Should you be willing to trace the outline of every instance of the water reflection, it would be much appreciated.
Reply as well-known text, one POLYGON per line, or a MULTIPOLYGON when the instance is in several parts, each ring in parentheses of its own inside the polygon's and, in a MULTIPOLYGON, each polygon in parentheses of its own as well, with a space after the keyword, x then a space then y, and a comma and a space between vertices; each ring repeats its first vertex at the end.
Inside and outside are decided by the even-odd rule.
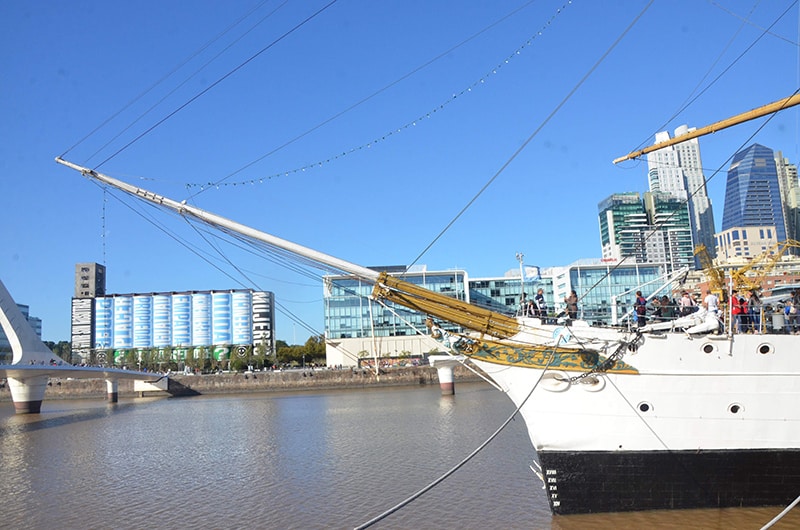
MULTIPOLYGON (((10 528, 141 528, 155 525, 170 528, 354 528, 378 515, 434 481, 484 442, 515 409, 509 399, 486 384, 458 385, 455 396, 441 396, 437 386, 340 392, 264 394, 125 401, 110 406, 102 402, 46 402, 43 415, 14 415, 11 403, 0 403, 0 495, 3 499, 3 526, 10 528)), ((522 528, 571 530, 581 528, 760 528, 782 508, 639 513, 552 517, 541 484, 528 467, 533 455, 524 422, 516 419, 482 451, 447 480, 372 528, 522 528)), ((774 528, 800 528, 800 517, 793 513, 774 528)))

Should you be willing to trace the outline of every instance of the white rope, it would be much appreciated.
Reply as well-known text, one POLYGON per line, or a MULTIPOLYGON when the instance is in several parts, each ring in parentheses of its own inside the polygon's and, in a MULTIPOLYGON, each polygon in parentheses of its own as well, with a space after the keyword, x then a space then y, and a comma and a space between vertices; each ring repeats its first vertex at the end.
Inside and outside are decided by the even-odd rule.
POLYGON ((416 493, 393 507, 365 523, 356 527, 355 530, 362 530, 367 528, 378 522, 407 505, 440 483, 464 465, 489 444, 515 417, 531 396, 555 357, 554 353, 545 367, 541 372, 538 379, 531 389, 529 393, 516 409, 502 425, 484 442, 464 459, 451 469, 431 483, 416 493))
POLYGON ((781 519, 799 503, 800 503, 800 496, 799 496, 779 514, 769 522, 760 529, 765 530, 773 526, 777 522, 781 519))

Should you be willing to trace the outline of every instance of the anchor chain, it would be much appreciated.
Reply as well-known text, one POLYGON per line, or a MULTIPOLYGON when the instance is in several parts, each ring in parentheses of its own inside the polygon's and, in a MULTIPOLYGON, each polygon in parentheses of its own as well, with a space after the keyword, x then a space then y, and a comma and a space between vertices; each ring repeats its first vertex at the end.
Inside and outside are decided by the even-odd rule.
POLYGON ((636 351, 637 348, 636 343, 641 337, 638 333, 636 339, 629 341, 620 341, 615 351, 610 355, 601 363, 597 365, 590 370, 579 375, 567 378, 566 380, 570 385, 579 384, 589 384, 585 380, 597 374, 606 372, 625 356, 627 350, 636 351))

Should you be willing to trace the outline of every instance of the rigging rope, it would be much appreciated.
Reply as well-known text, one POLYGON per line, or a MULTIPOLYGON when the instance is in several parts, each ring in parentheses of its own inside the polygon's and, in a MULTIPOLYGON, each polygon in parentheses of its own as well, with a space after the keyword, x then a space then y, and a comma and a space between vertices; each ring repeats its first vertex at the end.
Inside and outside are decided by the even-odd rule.
MULTIPOLYGON (((656 129, 656 132, 662 131, 666 128, 667 124, 688 108, 707 91, 713 86, 755 46, 765 35, 770 34, 770 30, 797 4, 796 0, 777 17, 768 28, 762 30, 761 34, 748 46, 704 88, 697 93, 693 98, 691 94, 695 92, 731 45, 736 36, 742 29, 747 21, 744 21, 714 62, 686 99, 670 117, 660 127, 656 129)), ((639 149, 645 145, 653 135, 647 138, 649 139, 640 143, 635 151, 639 149)), ((724 11, 728 10, 712 2, 716 7, 720 7, 724 11)))
POLYGON ((296 31, 317 16, 334 4, 338 0, 332 0, 330 2, 283 34, 279 37, 244 61, 191 98, 183 104, 160 120, 98 164, 93 169, 99 168, 168 120, 182 110, 201 97, 275 45, 296 31))
POLYGON ((410 503, 439 484, 462 467, 488 445, 516 416, 531 396, 555 357, 554 352, 544 369, 542 369, 538 379, 532 387, 530 391, 513 413, 509 417, 489 438, 459 463, 428 485, 416 493, 372 519, 356 527, 355 530, 363 530, 382 520, 410 503))
POLYGON ((571 98, 610 54, 652 5, 655 0, 651 0, 644 8, 631 22, 625 29, 560 102, 513 154, 508 159, 473 197, 422 251, 412 262, 409 266, 416 264, 474 203, 506 169, 571 98))
MULTIPOLYGON (((739 152, 778 114, 778 110, 765 119, 763 123, 744 141, 740 144, 739 148, 724 161, 720 165, 705 181, 705 186, 722 171, 723 167, 728 164, 738 152, 739 152)), ((579 301, 583 299, 590 292, 626 262, 630 258, 635 256, 629 255, 622 258, 609 268, 607 273, 601 276, 584 294, 579 297, 579 301)), ((702 186, 687 194, 687 197, 681 204, 685 206, 705 187, 702 186)), ((665 217, 657 227, 663 226, 675 216, 680 213, 680 209, 675 208, 669 215, 665 217)), ((639 248, 644 248, 644 244, 657 234, 656 230, 651 230, 646 233, 639 248)), ((797 95, 800 91, 800 87, 792 95, 797 95)))
POLYGON ((385 133, 381 136, 361 145, 351 148, 322 160, 289 170, 281 171, 270 175, 237 182, 224 182, 232 177, 308 135, 368 101, 441 59, 448 56, 454 51, 514 15, 535 1, 531 0, 443 52, 364 98, 309 129, 215 182, 199 183, 187 183, 186 187, 199 187, 200 191, 196 195, 212 187, 250 185, 274 178, 305 171, 331 162, 353 153, 370 147, 416 125, 423 120, 430 119, 436 114, 458 98, 471 92, 473 88, 481 87, 489 77, 498 73, 504 65, 508 64, 548 28, 552 25, 554 19, 563 12, 572 0, 568 1, 560 7, 556 11, 540 30, 529 38, 489 72, 460 91, 455 93, 436 107, 408 122, 385 133))
POLYGON ((786 507, 783 511, 761 528, 761 530, 765 530, 770 528, 776 523, 780 520, 790 511, 796 506, 800 503, 800 496, 798 496, 791 504, 786 507))

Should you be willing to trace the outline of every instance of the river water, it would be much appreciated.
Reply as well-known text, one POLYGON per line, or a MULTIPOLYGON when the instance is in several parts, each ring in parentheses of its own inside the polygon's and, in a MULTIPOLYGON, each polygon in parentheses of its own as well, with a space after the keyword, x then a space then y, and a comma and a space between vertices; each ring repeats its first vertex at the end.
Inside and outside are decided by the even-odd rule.
MULTIPOLYGON (((234 529, 346 529, 364 525, 429 485, 481 445, 515 411, 509 399, 486 384, 457 384, 455 396, 441 396, 437 386, 339 391, 132 399, 109 405, 101 401, 45 401, 40 415, 14 415, 12 403, 0 403, 0 527, 20 529, 132 529, 153 528, 234 529)), ((656 512, 555 517, 550 514, 541 482, 528 468, 533 452, 522 420, 512 421, 485 449, 437 486, 370 527, 378 529, 572 529, 667 528, 758 529, 780 512, 780 508, 656 512)), ((800 528, 800 513, 796 509, 772 528, 800 528)))

